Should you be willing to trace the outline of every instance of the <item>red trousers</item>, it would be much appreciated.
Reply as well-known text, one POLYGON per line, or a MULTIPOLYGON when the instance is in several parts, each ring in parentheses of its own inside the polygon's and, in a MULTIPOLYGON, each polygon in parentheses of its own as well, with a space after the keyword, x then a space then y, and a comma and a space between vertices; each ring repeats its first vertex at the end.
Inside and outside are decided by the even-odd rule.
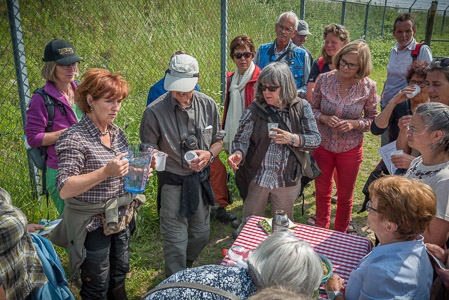
POLYGON ((348 151, 340 153, 334 153, 325 149, 321 146, 314 150, 312 154, 322 172, 320 176, 315 179, 316 197, 316 225, 325 228, 329 228, 330 224, 332 188, 332 179, 335 168, 337 172, 337 208, 334 229, 337 231, 346 232, 348 227, 352 211, 353 199, 353 194, 357 177, 363 157, 363 143, 360 143, 358 146, 348 151))
POLYGON ((221 161, 217 156, 210 166, 210 182, 215 195, 215 202, 221 207, 227 207, 229 198, 228 191, 227 180, 226 176, 227 174, 225 165, 221 161))

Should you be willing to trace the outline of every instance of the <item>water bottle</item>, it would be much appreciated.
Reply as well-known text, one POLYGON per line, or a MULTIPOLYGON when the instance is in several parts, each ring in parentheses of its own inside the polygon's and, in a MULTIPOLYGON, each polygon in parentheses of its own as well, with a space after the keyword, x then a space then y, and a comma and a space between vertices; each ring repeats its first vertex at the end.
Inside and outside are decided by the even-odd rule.
POLYGON ((277 210, 274 217, 272 221, 272 233, 280 231, 288 231, 289 221, 287 214, 282 210, 277 210))

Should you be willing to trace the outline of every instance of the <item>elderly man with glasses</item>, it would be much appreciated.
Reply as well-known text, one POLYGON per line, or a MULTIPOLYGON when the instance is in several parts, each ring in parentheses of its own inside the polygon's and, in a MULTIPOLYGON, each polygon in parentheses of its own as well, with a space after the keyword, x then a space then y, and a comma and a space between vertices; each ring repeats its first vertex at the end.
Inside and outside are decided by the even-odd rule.
POLYGON ((257 66, 262 69, 270 63, 275 61, 278 62, 285 62, 291 69, 297 89, 298 95, 302 98, 306 99, 307 87, 307 82, 310 71, 311 63, 311 56, 307 55, 307 52, 293 43, 292 38, 296 35, 299 22, 298 18, 294 12, 291 11, 281 14, 275 26, 275 30, 277 38, 273 43, 263 44, 258 49, 254 61, 257 66))
POLYGON ((193 90, 199 79, 199 69, 197 60, 191 56, 183 54, 172 57, 164 82, 164 87, 168 92, 160 97, 148 106, 144 112, 140 127, 140 136, 142 143, 148 143, 156 149, 167 154, 165 171, 158 171, 158 208, 160 220, 160 228, 164 242, 165 276, 169 276, 176 272, 192 265, 208 242, 210 226, 210 206, 214 204, 214 196, 209 179, 209 165, 220 153, 225 133, 222 129, 217 105, 213 99, 200 92, 193 90), (197 157, 188 163, 184 157, 189 150, 195 151, 197 157))

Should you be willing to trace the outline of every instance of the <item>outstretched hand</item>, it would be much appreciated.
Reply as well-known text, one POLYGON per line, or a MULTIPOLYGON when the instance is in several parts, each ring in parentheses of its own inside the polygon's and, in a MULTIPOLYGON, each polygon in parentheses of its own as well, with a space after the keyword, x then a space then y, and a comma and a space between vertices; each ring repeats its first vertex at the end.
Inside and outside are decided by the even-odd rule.
POLYGON ((228 164, 232 169, 237 170, 239 169, 238 166, 241 163, 242 159, 242 153, 239 151, 237 151, 228 157, 228 164))

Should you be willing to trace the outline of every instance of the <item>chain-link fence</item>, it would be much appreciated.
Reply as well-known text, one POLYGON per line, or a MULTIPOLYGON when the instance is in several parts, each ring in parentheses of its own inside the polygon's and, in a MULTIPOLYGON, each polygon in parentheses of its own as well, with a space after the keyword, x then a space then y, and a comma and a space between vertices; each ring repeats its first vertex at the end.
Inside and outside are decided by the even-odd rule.
MULTIPOLYGON (((245 34, 251 37, 257 47, 264 43, 272 42, 275 38, 275 23, 282 12, 293 10, 299 15, 302 7, 313 34, 305 45, 317 59, 322 43, 322 28, 330 23, 340 23, 343 4, 339 2, 255 0, 160 0, 156 1, 138 0, 121 1, 83 0, 62 1, 58 0, 26 1, 9 0, 0 5, 0 20, 2 25, 0 33, 0 152, 0 186, 6 188, 21 205, 35 206, 34 184, 23 144, 23 115, 33 90, 44 85, 45 81, 40 74, 44 47, 53 38, 68 40, 74 45, 77 55, 85 58, 80 67, 80 74, 93 67, 105 68, 114 72, 119 71, 130 82, 131 90, 129 98, 125 100, 116 122, 125 132, 131 144, 139 141, 138 130, 150 86, 163 77, 172 53, 177 50, 185 51, 198 59, 200 66, 200 89, 220 103, 221 77, 221 63, 225 63, 229 71, 236 69, 231 59, 224 60, 227 54, 221 50, 221 37, 227 37, 226 48, 235 36, 245 34), (221 36, 221 17, 227 15, 227 32, 221 36), (9 21, 12 33, 7 26, 9 21), (15 71, 15 63, 19 71, 15 71)), ((366 6, 354 3, 346 3, 345 24, 354 39, 363 37, 366 6)), ((370 6, 366 38, 371 39, 381 36, 384 7, 370 6)), ((394 19, 399 11, 395 8, 387 8, 384 28, 385 36, 390 39, 394 19)), ((419 38, 423 38, 426 21, 426 12, 417 11, 415 15, 417 19, 419 38)), ((384 57, 394 43, 387 40, 389 46, 380 54, 384 57)), ((435 24, 441 24, 441 15, 435 24)))

